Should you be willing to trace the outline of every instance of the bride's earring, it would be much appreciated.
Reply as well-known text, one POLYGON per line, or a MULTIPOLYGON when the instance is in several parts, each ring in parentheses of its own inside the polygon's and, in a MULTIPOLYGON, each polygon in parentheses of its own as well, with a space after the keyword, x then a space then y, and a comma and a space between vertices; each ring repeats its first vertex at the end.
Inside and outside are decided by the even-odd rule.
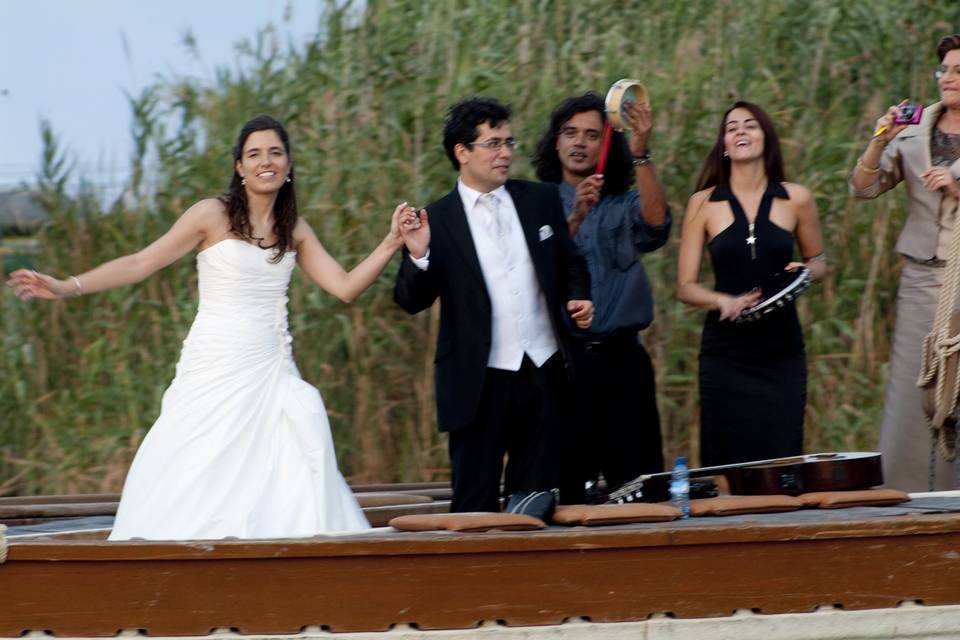
POLYGON ((245 186, 246 182, 246 179, 242 177, 240 183, 245 186))

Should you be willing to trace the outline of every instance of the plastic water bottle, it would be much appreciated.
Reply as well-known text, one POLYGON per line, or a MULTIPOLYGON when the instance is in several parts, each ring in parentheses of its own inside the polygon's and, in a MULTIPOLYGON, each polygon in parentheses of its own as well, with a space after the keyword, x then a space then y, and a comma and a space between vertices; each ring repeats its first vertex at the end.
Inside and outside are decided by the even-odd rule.
POLYGON ((682 518, 689 518, 689 473, 685 456, 678 456, 671 473, 670 492, 672 505, 682 512, 682 518))

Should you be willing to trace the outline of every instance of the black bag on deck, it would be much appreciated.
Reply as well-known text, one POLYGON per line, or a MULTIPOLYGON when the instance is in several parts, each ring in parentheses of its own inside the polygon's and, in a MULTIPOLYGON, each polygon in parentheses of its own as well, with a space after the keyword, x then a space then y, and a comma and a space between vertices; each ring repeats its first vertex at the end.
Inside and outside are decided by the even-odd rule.
POLYGON ((537 491, 535 492, 518 492, 509 496, 505 509, 506 512, 528 515, 548 523, 553 514, 557 500, 555 493, 551 491, 537 491))

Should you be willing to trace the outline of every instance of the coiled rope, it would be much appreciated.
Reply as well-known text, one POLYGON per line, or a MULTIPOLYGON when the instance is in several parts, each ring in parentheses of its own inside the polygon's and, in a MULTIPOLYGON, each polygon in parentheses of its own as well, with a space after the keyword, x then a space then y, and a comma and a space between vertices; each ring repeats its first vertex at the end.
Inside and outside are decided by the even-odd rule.
MULTIPOLYGON (((957 405, 960 398, 960 365, 956 369, 951 388, 947 389, 947 360, 960 351, 960 334, 951 335, 951 321, 957 301, 960 284, 960 214, 955 207, 954 227, 945 267, 944 280, 939 293, 937 306, 932 330, 923 340, 920 372, 917 385, 927 391, 934 385, 932 412, 925 406, 928 424, 936 436, 937 448, 947 460, 953 460, 956 453, 955 447, 957 438, 956 429, 957 405)), ((960 361, 960 356, 955 357, 960 361)))

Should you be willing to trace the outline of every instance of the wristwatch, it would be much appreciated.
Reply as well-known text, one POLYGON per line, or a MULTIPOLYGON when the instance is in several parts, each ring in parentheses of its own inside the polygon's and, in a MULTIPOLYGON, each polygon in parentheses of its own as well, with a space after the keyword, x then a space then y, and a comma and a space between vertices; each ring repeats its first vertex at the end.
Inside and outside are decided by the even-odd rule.
POLYGON ((637 167, 642 166, 648 164, 652 161, 652 156, 649 148, 641 154, 637 155, 632 155, 632 162, 633 166, 637 167))

